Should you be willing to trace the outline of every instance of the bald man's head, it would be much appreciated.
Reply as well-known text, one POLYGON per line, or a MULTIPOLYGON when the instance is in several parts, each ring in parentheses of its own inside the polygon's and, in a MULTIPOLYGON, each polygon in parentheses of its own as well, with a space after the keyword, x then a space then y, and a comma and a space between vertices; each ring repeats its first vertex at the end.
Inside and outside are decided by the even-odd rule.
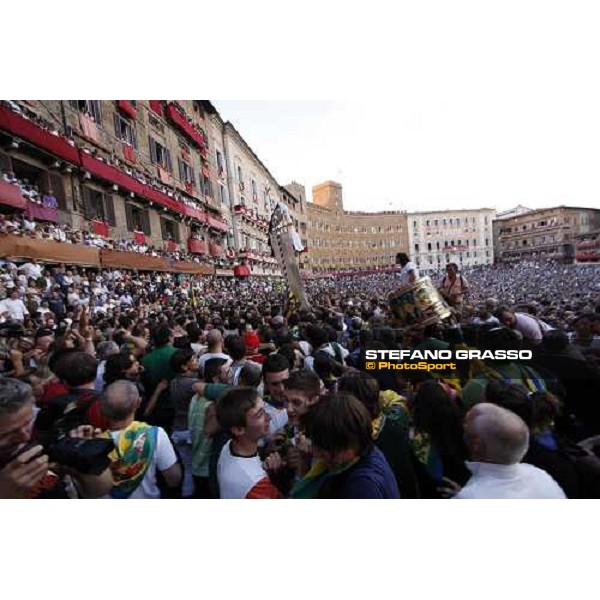
POLYGON ((103 394, 102 409, 103 414, 111 421, 122 421, 133 415, 137 409, 140 403, 140 397, 137 387, 132 382, 123 380, 118 380, 106 387, 103 394))
POLYGON ((467 414, 464 425, 465 433, 465 439, 470 451, 472 459, 479 462, 485 462, 499 464, 516 464, 520 462, 527 451, 529 443, 529 431, 523 420, 512 412, 493 404, 481 403, 474 406, 467 414))
POLYGON ((221 332, 217 329, 211 329, 207 335, 207 343, 210 349, 213 349, 217 347, 222 345, 223 339, 221 332))

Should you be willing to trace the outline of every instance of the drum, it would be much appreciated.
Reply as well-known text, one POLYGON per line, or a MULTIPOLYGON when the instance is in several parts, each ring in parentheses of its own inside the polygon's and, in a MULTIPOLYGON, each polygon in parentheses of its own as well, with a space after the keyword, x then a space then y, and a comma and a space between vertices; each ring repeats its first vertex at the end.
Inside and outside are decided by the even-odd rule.
POLYGON ((451 316, 452 313, 448 305, 434 286, 429 277, 424 277, 411 284, 391 293, 389 297, 390 307, 392 312, 402 327, 411 326, 425 326, 439 322, 451 316))

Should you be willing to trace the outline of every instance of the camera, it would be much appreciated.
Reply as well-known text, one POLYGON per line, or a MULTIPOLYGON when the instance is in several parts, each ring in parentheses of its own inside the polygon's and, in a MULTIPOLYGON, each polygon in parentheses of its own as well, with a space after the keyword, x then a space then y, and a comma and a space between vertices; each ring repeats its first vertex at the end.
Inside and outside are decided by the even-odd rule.
POLYGON ((82 474, 89 475, 99 475, 107 469, 111 462, 109 455, 114 448, 114 443, 109 439, 84 439, 64 437, 44 447, 47 451, 48 456, 50 461, 73 469, 82 474))
MULTIPOLYGON (((72 438, 68 437, 68 432, 85 423, 81 415, 67 413, 64 417, 55 422, 48 430, 37 431, 35 440, 28 446, 41 445, 48 456, 50 462, 55 462, 85 475, 98 475, 105 471, 111 462, 109 455, 114 449, 113 439, 102 439, 98 438, 90 439, 72 438)), ((76 409, 71 413, 77 413, 76 409)))

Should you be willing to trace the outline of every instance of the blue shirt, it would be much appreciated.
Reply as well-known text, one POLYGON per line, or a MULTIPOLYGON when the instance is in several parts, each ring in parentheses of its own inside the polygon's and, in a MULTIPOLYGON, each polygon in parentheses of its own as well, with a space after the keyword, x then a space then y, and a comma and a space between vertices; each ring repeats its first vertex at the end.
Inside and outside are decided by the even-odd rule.
POLYGON ((360 459, 356 465, 341 473, 332 480, 332 487, 333 497, 337 499, 399 499, 400 495, 394 475, 388 463, 383 454, 378 448, 374 447, 371 451, 360 459))

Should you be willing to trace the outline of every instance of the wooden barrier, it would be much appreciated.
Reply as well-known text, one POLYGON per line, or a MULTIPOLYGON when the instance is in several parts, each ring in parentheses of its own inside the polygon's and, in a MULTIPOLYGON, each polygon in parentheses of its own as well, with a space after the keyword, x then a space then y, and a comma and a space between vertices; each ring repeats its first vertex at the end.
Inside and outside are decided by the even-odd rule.
POLYGON ((160 257, 154 257, 142 254, 105 249, 101 249, 91 246, 63 243, 10 234, 0 234, 0 257, 15 259, 23 258, 30 259, 37 259, 43 262, 102 268, 134 269, 140 271, 155 271, 181 273, 186 273, 192 275, 215 275, 215 266, 183 261, 173 261, 160 257))
POLYGON ((63 243, 47 240, 40 240, 24 236, 8 234, 0 234, 0 257, 37 259, 45 262, 97 267, 101 267, 100 254, 98 248, 74 244, 63 243))
POLYGON ((161 257, 153 257, 148 255, 131 252, 127 252, 105 249, 100 250, 100 261, 103 268, 123 268, 140 270, 145 271, 170 271, 167 260, 161 257))

